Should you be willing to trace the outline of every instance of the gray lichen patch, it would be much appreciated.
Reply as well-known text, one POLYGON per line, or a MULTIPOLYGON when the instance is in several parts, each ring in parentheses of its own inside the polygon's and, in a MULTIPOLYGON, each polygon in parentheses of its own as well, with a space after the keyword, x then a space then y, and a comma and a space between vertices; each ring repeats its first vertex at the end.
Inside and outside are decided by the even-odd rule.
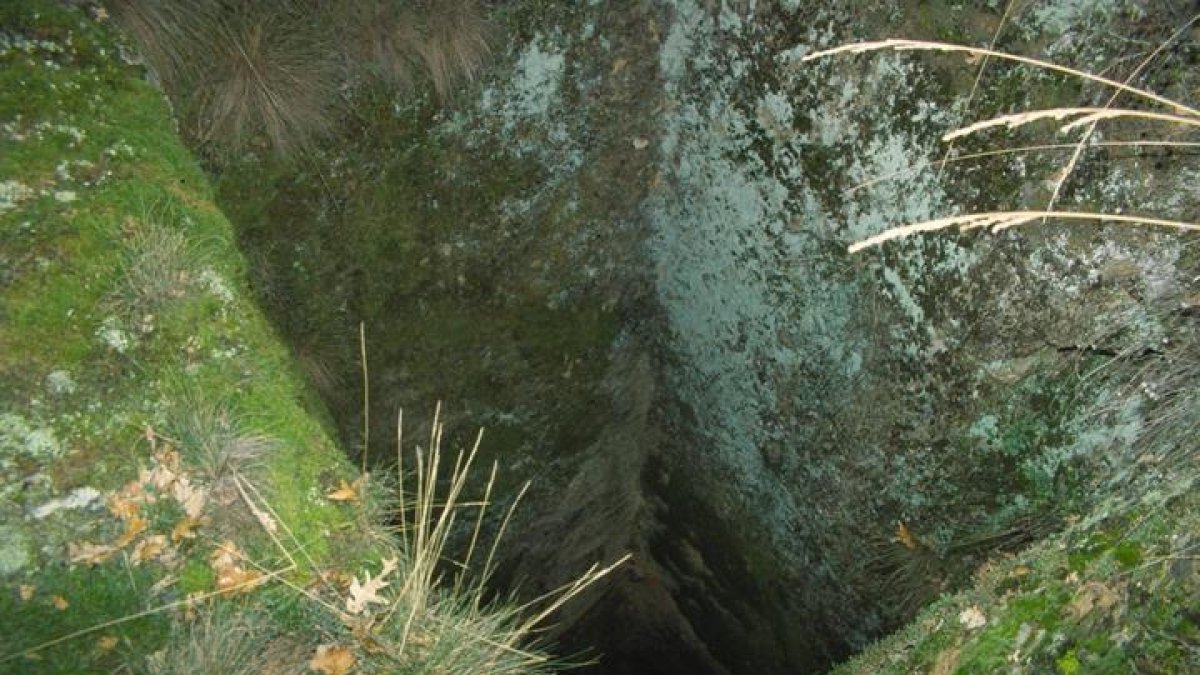
POLYGON ((29 541, 23 529, 9 524, 0 524, 0 578, 9 576, 21 571, 27 565, 32 561, 28 551, 29 541))

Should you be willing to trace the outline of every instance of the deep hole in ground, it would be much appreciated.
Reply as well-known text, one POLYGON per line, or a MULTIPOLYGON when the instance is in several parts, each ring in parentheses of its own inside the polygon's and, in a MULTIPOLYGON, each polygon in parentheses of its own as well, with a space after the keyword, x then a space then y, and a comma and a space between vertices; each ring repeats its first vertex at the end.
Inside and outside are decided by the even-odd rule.
MULTIPOLYGON (((886 56, 806 71, 797 58, 814 42, 837 42, 811 26, 831 25, 847 36, 946 35, 986 44, 1001 17, 993 6, 950 15, 943 3, 902 3, 864 15, 806 6, 796 14, 775 6, 740 13, 722 3, 638 3, 634 11, 552 10, 537 3, 511 3, 508 21, 522 41, 472 109, 444 111, 430 101, 376 101, 355 111, 360 128, 328 165, 296 172, 267 162, 231 168, 222 179, 222 207, 237 224, 260 297, 330 410, 352 456, 364 440, 358 324, 366 325, 370 388, 370 454, 385 468, 393 456, 395 410, 405 407, 409 438, 421 439, 434 401, 442 400, 457 446, 485 426, 482 464, 500 463, 499 507, 528 479, 532 489, 502 543, 495 590, 534 597, 571 580, 593 563, 634 556, 604 587, 566 608, 547 637, 568 652, 591 649, 603 655, 597 673, 818 673, 909 619, 926 601, 969 583, 978 568, 1045 535, 1089 502, 1081 492, 1122 432, 1121 420, 1076 424, 1107 383, 1078 376, 1098 365, 1087 344, 1103 339, 1113 354, 1155 338, 1159 319, 1137 299, 1186 277, 1173 244, 1156 253, 1134 234, 1094 235, 1031 229, 1000 238, 928 237, 857 258, 844 245, 889 223, 1040 198, 1058 163, 1041 155, 937 180, 908 171, 955 121, 948 103, 972 86, 975 71, 954 61, 886 56), (1094 307, 1108 308, 1116 329, 1097 324, 1094 307), (907 175, 861 189, 864 178, 907 175)), ((1078 101, 1079 84, 996 68, 970 107, 972 118, 1037 104, 1078 101)), ((1107 207, 1137 198, 1122 163, 1096 163, 1073 200, 1107 207)), ((1034 25, 1007 35, 1009 50, 1036 51, 1057 28, 1034 25)), ((1084 35, 1106 35, 1112 26, 1077 17, 1084 35)), ((1147 19, 1129 29, 1164 35, 1171 27, 1147 19)))

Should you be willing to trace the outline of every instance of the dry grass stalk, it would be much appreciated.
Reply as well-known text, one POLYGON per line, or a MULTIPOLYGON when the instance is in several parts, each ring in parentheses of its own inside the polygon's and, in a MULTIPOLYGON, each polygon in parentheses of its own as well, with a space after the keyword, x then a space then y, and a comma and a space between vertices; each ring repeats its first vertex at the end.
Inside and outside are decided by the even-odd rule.
MULTIPOLYGON (((466 624, 487 623, 488 610, 484 607, 485 583, 491 576, 496 548, 528 484, 520 492, 506 513, 476 581, 464 581, 478 546, 485 511, 490 501, 498 468, 493 464, 482 502, 463 502, 463 493, 482 441, 482 431, 468 452, 457 454, 441 495, 437 489, 442 461, 441 446, 444 432, 438 406, 432 423, 428 450, 416 448, 416 486, 412 492, 404 490, 401 414, 398 425, 398 456, 400 517, 408 563, 403 583, 383 621, 402 610, 405 616, 398 643, 394 648, 394 656, 401 661, 406 651, 423 632, 419 627, 423 620, 439 620, 431 604, 444 602, 440 571, 444 565, 445 552, 461 507, 472 506, 478 510, 464 559, 453 563, 459 570, 454 579, 451 596, 469 601, 451 612, 451 617, 466 624)), ((505 629, 485 640, 488 646, 526 666, 536 666, 547 659, 522 648, 542 623, 567 602, 625 562, 626 557, 607 567, 594 566, 575 581, 517 609, 500 612, 505 629), (536 613, 512 623, 519 615, 540 606, 536 613)))
POLYGON ((1061 120, 1068 118, 1077 118, 1060 127, 1059 132, 1067 132, 1079 127, 1105 120, 1121 118, 1131 118, 1172 123, 1200 127, 1200 117, 1195 117, 1139 110, 1087 107, 1075 107, 1071 108, 1057 108, 1029 111, 991 118, 947 133, 943 136, 943 140, 950 141, 970 135, 984 130, 1002 126, 1012 129, 1034 122, 1048 119, 1061 120))
MULTIPOLYGON (((808 54, 802 61, 810 61, 838 54, 857 53, 889 49, 958 52, 986 58, 999 58, 1077 77, 1109 86, 1117 90, 1104 107, 1068 107, 1028 111, 987 119, 945 134, 943 140, 949 142, 983 130, 999 127, 1014 128, 1045 119, 1062 120, 1072 118, 1058 130, 1064 132, 1087 126, 1081 139, 1075 144, 1072 158, 1058 175, 1049 207, 1041 210, 1020 210, 977 213, 930 220, 895 227, 849 245, 848 252, 853 253, 895 239, 922 232, 931 232, 954 227, 965 230, 987 227, 995 232, 1040 219, 1044 222, 1048 218, 1162 226, 1188 231, 1200 231, 1200 224, 1142 216, 1071 211, 1057 211, 1052 208, 1063 185, 1069 176, 1096 124, 1101 121, 1124 118, 1200 127, 1200 110, 1125 83, 1049 62, 993 50, 929 41, 891 39, 845 45, 808 54), (1109 107, 1121 92, 1171 108, 1171 113, 1109 107)), ((1139 65, 1129 80, 1162 50, 1161 46, 1139 65)), ((978 157, 1006 153, 1010 149, 972 155, 978 157)), ((1181 28, 1168 38, 1167 43, 1181 33, 1181 28)), ((1188 22, 1188 26, 1200 19, 1198 15, 1188 22)), ((1039 149, 1060 146, 1030 146, 1039 149)), ((950 160, 943 158, 942 167, 950 160)))
POLYGON ((1044 218, 1097 222, 1111 222, 1127 224, 1160 226, 1189 231, 1200 231, 1200 224, 1132 215, 1061 211, 1030 210, 975 213, 925 221, 892 228, 871 237, 856 242, 848 247, 848 253, 854 253, 896 239, 918 233, 931 232, 957 227, 962 231, 988 227, 993 233, 1044 218))
MULTIPOLYGON (((1073 150, 1079 147, 1079 143, 1063 143, 1059 144, 1049 144, 1027 145, 952 156, 938 161, 950 164, 979 159, 1015 154, 1023 154, 1033 152, 1059 150, 1073 150)), ((1151 140, 1142 141, 1105 141, 1086 143, 1085 147, 1101 148, 1106 147, 1120 148, 1158 147, 1179 148, 1200 148, 1200 142, 1151 140)), ((845 194, 851 194, 855 192, 889 180, 914 175, 931 166, 936 162, 924 161, 909 168, 881 175, 854 185, 844 190, 845 194)), ((1051 206, 1045 210, 1052 210, 1051 206)))
POLYGON ((1168 98, 1107 78, 1083 71, 1046 61, 994 50, 940 42, 902 39, 886 39, 888 40, 866 42, 844 45, 806 55, 801 60, 805 62, 845 53, 861 53, 883 50, 910 51, 937 51, 963 53, 1012 61, 1077 77, 1109 86, 1142 99, 1149 100, 1167 107, 1179 114, 1200 117, 1200 111, 1168 98))
MULTIPOLYGON (((989 57, 981 57, 980 63, 964 106, 969 108, 974 99, 986 69, 989 63, 989 57)), ((989 44, 989 49, 994 49, 1001 33, 1007 22, 1015 3, 1013 0, 1009 0, 1005 5, 1004 11, 996 27, 989 44)), ((938 178, 940 179, 954 151, 954 145, 952 141, 947 146, 938 167, 938 178)))
MULTIPOLYGON (((1081 135, 1075 146, 1074 150, 1055 185, 1045 208, 1049 211, 1054 210, 1063 188, 1073 173, 1097 126, 1098 120, 1090 123, 1081 135)), ((1128 85, 1155 59, 1164 51, 1166 47, 1179 37, 1200 19, 1200 15, 1196 15, 1159 44, 1146 58, 1141 61, 1125 79, 1124 83, 1128 85)), ((1120 96, 1121 91, 1115 91, 1110 96, 1103 107, 1110 108, 1120 96)))

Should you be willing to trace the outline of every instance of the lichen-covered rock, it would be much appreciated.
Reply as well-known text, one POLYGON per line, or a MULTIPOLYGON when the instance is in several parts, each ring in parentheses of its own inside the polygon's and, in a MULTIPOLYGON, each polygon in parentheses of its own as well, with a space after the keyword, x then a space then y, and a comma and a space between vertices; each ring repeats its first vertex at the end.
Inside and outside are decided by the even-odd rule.
MULTIPOLYGON (((1047 205, 1072 146, 969 157, 993 148, 1046 142, 1037 129, 944 144, 942 134, 972 121, 1037 106, 1102 105, 1110 92, 1033 68, 940 54, 880 52, 807 63, 803 56, 848 41, 897 37, 962 41, 1129 77, 1137 59, 1104 35, 1135 34, 1156 45, 1177 27, 1174 13, 1145 13, 1137 3, 1053 1, 1009 14, 1005 4, 678 1, 625 5, 526 1, 497 5, 494 19, 505 37, 488 76, 441 111, 424 98, 362 102, 358 130, 306 170, 256 160, 224 173, 221 200, 255 259, 259 294, 333 408, 349 447, 363 442, 358 326, 368 334, 371 453, 391 458, 396 407, 420 411, 445 398, 460 428, 491 427, 483 448, 503 465, 501 502, 531 478, 533 487, 500 552, 497 582, 536 596, 593 563, 632 550, 635 563, 561 617, 562 644, 605 652, 604 672, 776 673, 819 670, 863 647, 945 591, 964 586, 983 562, 1020 549, 1127 489, 1163 383, 1189 332, 1177 304, 1195 291, 1196 255, 1174 231, 1038 222, 996 235, 934 233, 849 256, 846 245, 895 225, 961 212, 1047 205), (273 192, 257 189, 264 172, 273 177, 273 192)), ((1198 208, 1195 162, 1150 150, 1097 145, 1087 152, 1057 202, 1063 209, 1144 211, 1184 220, 1198 208)), ((1180 98, 1194 90, 1191 41, 1144 72, 1147 84, 1180 98)), ((1164 132, 1133 125, 1100 128, 1098 140, 1164 132)))

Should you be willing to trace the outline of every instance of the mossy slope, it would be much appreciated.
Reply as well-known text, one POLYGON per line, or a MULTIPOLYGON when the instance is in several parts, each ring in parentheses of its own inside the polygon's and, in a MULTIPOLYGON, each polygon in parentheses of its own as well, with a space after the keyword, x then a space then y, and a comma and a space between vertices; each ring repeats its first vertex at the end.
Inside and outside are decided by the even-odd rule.
POLYGON ((209 557, 221 541, 230 540, 268 570, 281 566, 278 552, 229 482, 227 459, 239 466, 313 561, 352 559, 363 546, 342 541, 351 531, 346 508, 322 498, 323 491, 354 472, 331 440, 287 353, 246 293, 246 267, 204 174, 178 139, 167 102, 135 66, 124 62, 104 23, 105 15, 33 0, 0 6, 0 382, 0 638, 0 671, 108 672, 160 648, 166 636, 166 614, 129 622, 23 657, 20 652, 74 631, 214 589, 209 557), (165 493, 141 503, 138 526, 118 517, 120 490, 139 483, 139 471, 167 465, 209 496, 193 531, 171 538, 184 513, 165 493), (116 550, 89 559, 70 545, 99 542, 116 550), (160 533, 168 551, 155 554, 143 542, 160 533))

